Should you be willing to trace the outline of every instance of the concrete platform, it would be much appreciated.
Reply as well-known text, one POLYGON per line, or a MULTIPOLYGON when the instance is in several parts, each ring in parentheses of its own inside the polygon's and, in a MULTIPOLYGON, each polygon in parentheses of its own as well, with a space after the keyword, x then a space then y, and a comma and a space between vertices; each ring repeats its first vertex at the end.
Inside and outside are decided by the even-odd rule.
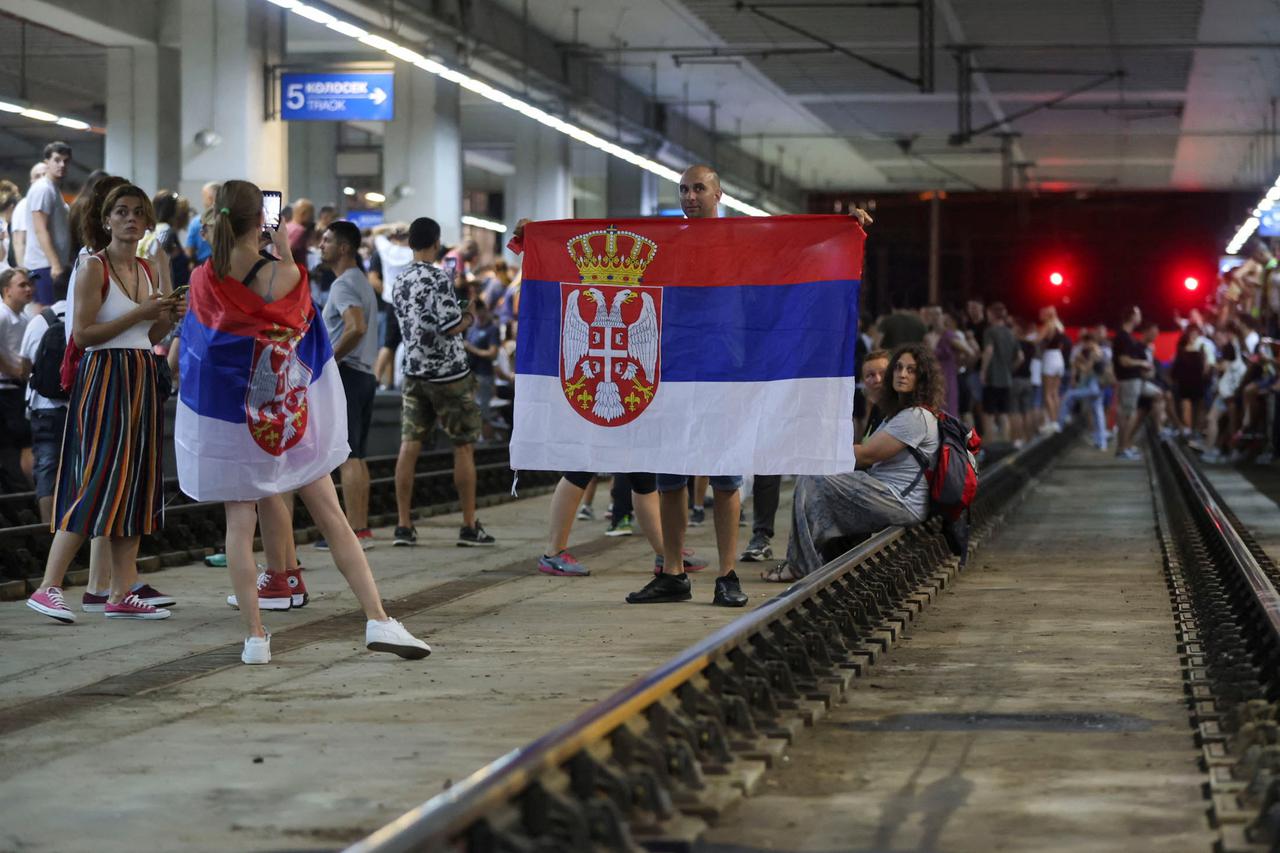
MULTIPOLYGON (((712 572, 693 576, 695 600, 684 605, 626 606, 623 596, 647 582, 653 559, 642 536, 607 540, 602 522, 577 523, 573 550, 594 572, 587 580, 538 575, 533 566, 543 544, 549 496, 487 508, 481 516, 500 547, 464 550, 453 546, 459 516, 441 516, 418 522, 420 547, 393 549, 386 529, 369 557, 390 612, 433 646, 433 656, 414 663, 363 649, 363 618, 351 615, 355 601, 325 553, 302 547, 313 602, 303 610, 266 615, 273 634, 273 665, 249 668, 238 663, 241 629, 238 614, 226 606, 227 570, 191 565, 147 577, 181 602, 165 622, 109 622, 98 614, 83 614, 75 626, 59 625, 15 602, 0 606, 0 850, 73 851, 331 849, 356 839, 488 762, 565 720, 743 611, 711 607, 712 572)), ((782 590, 758 580, 758 564, 746 564, 739 572, 753 605, 782 590)), ((714 561, 713 527, 691 528, 690 544, 714 561)), ((790 501, 783 500, 777 543, 785 545, 790 501)))
POLYGON ((907 641, 893 649, 809 737, 798 739, 783 767, 765 779, 762 794, 729 813, 698 848, 703 853, 774 851, 1079 851, 1208 851, 1213 841, 1184 697, 1170 607, 1153 527, 1152 504, 1144 467, 1078 446, 1013 515, 971 566, 909 629, 907 641))

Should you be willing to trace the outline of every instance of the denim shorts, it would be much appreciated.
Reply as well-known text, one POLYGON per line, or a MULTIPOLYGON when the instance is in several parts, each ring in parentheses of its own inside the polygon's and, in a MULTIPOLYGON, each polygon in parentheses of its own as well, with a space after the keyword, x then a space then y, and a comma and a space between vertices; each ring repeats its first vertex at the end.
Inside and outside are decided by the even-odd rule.
POLYGON ((57 480, 64 430, 67 418, 67 409, 64 405, 51 409, 39 409, 31 412, 32 447, 34 460, 33 470, 37 497, 51 497, 54 493, 57 480))
MULTIPOLYGON (((659 474, 657 476, 657 490, 661 493, 678 491, 687 487, 691 475, 659 474)), ((735 491, 741 488, 743 484, 743 476, 710 476, 710 487, 715 491, 735 491)))

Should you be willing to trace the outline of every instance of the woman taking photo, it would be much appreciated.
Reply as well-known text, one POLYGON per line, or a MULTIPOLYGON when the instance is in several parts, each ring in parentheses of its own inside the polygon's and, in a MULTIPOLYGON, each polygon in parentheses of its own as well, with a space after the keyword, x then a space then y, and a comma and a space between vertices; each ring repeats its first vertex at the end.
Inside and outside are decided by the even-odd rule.
POLYGON ((100 210, 103 227, 111 238, 105 249, 88 257, 77 272, 71 322, 73 342, 84 351, 71 390, 54 503, 52 542, 41 587, 27 601, 29 607, 60 622, 73 623, 76 617, 63 601, 61 582, 74 556, 87 537, 108 537, 112 565, 111 591, 103 610, 107 618, 164 619, 170 612, 151 606, 130 591, 137 578, 136 559, 141 535, 153 533, 162 523, 162 407, 152 346, 166 335, 182 312, 181 301, 169 295, 166 270, 156 270, 136 257, 138 242, 155 221, 150 200, 138 187, 125 183, 109 191, 100 210))
MULTIPOLYGON (((330 474, 348 457, 344 395, 325 328, 313 306, 305 269, 292 261, 285 230, 265 223, 262 192, 250 182, 228 181, 217 191, 211 235, 212 257, 192 274, 189 312, 182 328, 181 376, 175 438, 181 489, 194 499, 223 501, 226 513, 226 555, 236 602, 248 631, 241 657, 246 665, 270 662, 270 638, 261 621, 253 546, 258 500, 297 490, 328 544, 336 563, 366 614, 366 648, 414 659, 428 656, 431 648, 387 616, 362 549, 341 508, 330 474), (275 255, 261 252, 264 237, 269 240, 275 255)), ((268 572, 263 584, 264 597, 288 586, 284 571, 268 572)))

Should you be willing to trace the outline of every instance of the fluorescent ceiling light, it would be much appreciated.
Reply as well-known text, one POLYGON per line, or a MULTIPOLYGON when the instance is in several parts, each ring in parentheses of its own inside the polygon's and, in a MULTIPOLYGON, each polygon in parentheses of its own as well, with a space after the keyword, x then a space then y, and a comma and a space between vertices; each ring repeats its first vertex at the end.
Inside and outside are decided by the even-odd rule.
POLYGON ((14 113, 21 114, 27 107, 23 105, 6 101, 0 101, 0 111, 10 113, 14 113))
POLYGON ((1252 215, 1239 228, 1226 247, 1227 254, 1237 254, 1259 226, 1259 217, 1264 213, 1272 209, 1280 198, 1280 177, 1278 177, 1275 184, 1257 204, 1252 211, 1252 215))
POLYGON ((302 3, 299 3, 290 9, 292 12, 317 23, 326 25, 337 20, 333 15, 302 3))
POLYGON ((35 108, 28 108, 19 113, 24 117, 45 122, 56 122, 59 117, 55 114, 35 108))
MULTIPOLYGON (((294 0, 268 0, 273 4, 313 21, 325 24, 335 31, 350 36, 359 42, 463 87, 485 98, 526 116, 575 140, 623 160, 670 182, 678 183, 680 175, 678 171, 607 140, 588 130, 551 114, 544 110, 508 94, 487 83, 420 54, 401 44, 338 19, 328 13, 294 0)), ((768 216, 768 211, 724 193, 720 202, 728 208, 751 216, 768 216)), ((378 193, 367 193, 366 198, 383 200, 378 193)))
POLYGON ((365 200, 380 204, 386 201, 386 195, 376 192, 365 192, 365 200))
POLYGON ((488 230, 503 234, 507 232, 507 228, 503 223, 485 219, 469 215, 464 215, 460 218, 463 224, 488 230))
POLYGON ((365 30, 343 21, 335 20, 326 24, 327 27, 341 34, 349 37, 358 39, 368 33, 365 30))
POLYGON ((357 193, 354 187, 347 186, 342 189, 345 196, 353 196, 357 193))
POLYGON ((58 125, 72 129, 82 131, 90 129, 90 124, 81 120, 64 117, 60 117, 55 121, 58 125))

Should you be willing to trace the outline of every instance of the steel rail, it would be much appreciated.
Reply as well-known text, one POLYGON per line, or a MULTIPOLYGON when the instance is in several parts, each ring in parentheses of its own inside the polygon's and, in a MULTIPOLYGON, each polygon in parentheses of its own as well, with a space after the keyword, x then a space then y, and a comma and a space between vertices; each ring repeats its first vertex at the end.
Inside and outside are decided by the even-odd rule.
MULTIPOLYGON (((512 750, 348 848, 348 853, 396 853, 410 851, 456 849, 456 838, 468 828, 525 791, 540 775, 558 768, 654 704, 667 697, 699 673, 816 596, 871 558, 920 528, 891 527, 883 529, 750 612, 729 623, 580 714, 525 745, 512 750)), ((1020 452, 1003 458, 982 472, 981 482, 989 488, 1021 468, 1021 460, 1044 452, 1049 439, 1041 439, 1020 452)))
POLYGON ((1175 442, 1164 439, 1165 446, 1202 509, 1207 514, 1223 545, 1227 548, 1252 592, 1274 638, 1280 643, 1280 592, 1250 550, 1224 509, 1217 493, 1188 459, 1186 450, 1175 442))

